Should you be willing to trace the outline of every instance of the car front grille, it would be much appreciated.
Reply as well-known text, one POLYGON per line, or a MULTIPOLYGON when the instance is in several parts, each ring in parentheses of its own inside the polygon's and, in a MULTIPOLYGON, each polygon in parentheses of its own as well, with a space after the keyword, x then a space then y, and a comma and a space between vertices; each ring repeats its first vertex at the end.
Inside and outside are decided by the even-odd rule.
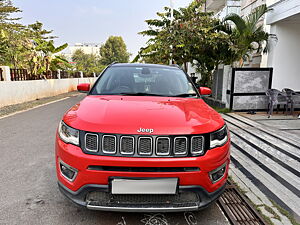
POLYGON ((122 136, 121 139, 120 150, 121 154, 129 154, 129 155, 134 153, 134 138, 129 136, 122 136))
POLYGON ((102 140, 102 149, 103 153, 112 154, 116 153, 116 137, 112 135, 103 135, 102 140))
POLYGON ((86 150, 93 152, 97 152, 98 150, 98 136, 99 135, 95 134, 88 133, 87 135, 86 133, 85 140, 86 138, 85 146, 86 150))
POLYGON ((197 156, 205 154, 205 149, 209 149, 209 135, 199 135, 195 136, 191 135, 183 136, 170 135, 170 136, 129 135, 92 133, 81 131, 80 138, 81 136, 81 147, 84 152, 89 154, 121 156, 136 157, 176 157, 197 156), (204 141, 208 139, 208 143, 204 141))
POLYGON ((152 153, 152 137, 141 137, 139 138, 138 147, 138 154, 141 155, 151 155, 152 153))
POLYGON ((194 136, 190 139, 192 139, 191 144, 192 142, 191 152, 195 154, 202 154, 204 149, 203 150, 204 140, 203 136, 194 136))
POLYGON ((187 154, 187 138, 185 137, 176 137, 174 140, 174 153, 177 155, 183 155, 187 154))
POLYGON ((113 206, 119 207, 124 206, 128 208, 135 207, 147 207, 151 208, 151 207, 155 208, 162 207, 162 208, 169 207, 186 207, 191 206, 198 205, 201 200, 199 196, 198 196, 196 192, 188 191, 181 192, 175 195, 166 195, 156 194, 148 195, 122 194, 115 195, 107 192, 94 191, 87 193, 86 200, 89 205, 100 206, 115 207, 113 206))
POLYGON ((160 156, 169 155, 170 153, 170 139, 165 137, 158 137, 156 143, 156 154, 160 156))

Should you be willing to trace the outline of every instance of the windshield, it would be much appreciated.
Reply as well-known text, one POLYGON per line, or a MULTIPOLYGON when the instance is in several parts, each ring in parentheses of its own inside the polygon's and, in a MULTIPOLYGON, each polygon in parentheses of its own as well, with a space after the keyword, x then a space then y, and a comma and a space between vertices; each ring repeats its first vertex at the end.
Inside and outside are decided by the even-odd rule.
POLYGON ((106 70, 102 75, 89 94, 96 95, 149 95, 160 96, 197 97, 197 94, 191 82, 187 79, 186 75, 183 71, 176 68, 168 68, 150 67, 136 66, 138 67, 130 66, 121 66, 117 67, 111 67, 106 70))

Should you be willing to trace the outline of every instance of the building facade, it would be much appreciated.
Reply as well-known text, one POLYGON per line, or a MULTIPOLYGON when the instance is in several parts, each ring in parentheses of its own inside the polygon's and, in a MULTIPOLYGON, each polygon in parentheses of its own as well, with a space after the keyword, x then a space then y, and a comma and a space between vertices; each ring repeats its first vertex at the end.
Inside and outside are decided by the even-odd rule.
POLYGON ((267 66, 274 68, 272 87, 280 90, 283 88, 290 88, 296 91, 300 91, 300 0, 270 0, 266 2, 272 10, 267 14, 266 23, 269 27, 271 33, 276 35, 276 42, 272 43, 271 50, 268 55, 267 60, 267 66))
POLYGON ((205 10, 212 11, 215 15, 221 19, 232 12, 239 14, 244 17, 248 15, 257 7, 265 3, 271 9, 260 22, 264 24, 265 30, 273 36, 269 38, 269 49, 268 54, 254 54, 251 56, 249 61, 244 62, 244 67, 253 67, 257 68, 262 67, 273 67, 273 72, 272 87, 281 90, 284 88, 289 88, 299 92, 300 90, 300 61, 299 57, 300 51, 300 0, 241 0, 237 1, 229 0, 206 0, 205 10))
POLYGON ((96 56, 100 54, 100 46, 102 45, 95 43, 75 43, 74 45, 70 45, 67 49, 64 54, 70 61, 72 57, 72 56, 76 50, 81 50, 86 54, 91 54, 96 55, 96 56))

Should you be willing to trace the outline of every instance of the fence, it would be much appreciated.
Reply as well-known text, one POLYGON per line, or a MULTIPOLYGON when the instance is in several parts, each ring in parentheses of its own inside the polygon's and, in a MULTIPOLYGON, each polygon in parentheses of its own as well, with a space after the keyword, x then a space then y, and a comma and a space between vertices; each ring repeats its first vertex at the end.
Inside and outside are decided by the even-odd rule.
POLYGON ((32 77, 28 73, 26 69, 10 69, 11 79, 11 81, 29 80, 32 80, 32 77))
MULTIPOLYGON (((94 73, 87 73, 68 71, 59 71, 61 72, 55 71, 49 71, 40 75, 34 75, 29 73, 28 70, 24 69, 9 69, 10 73, 11 81, 19 81, 32 80, 51 79, 59 79, 59 73, 61 79, 72 78, 79 78, 83 77, 87 78, 90 77, 94 77, 94 73)), ((0 68, 0 81, 4 81, 4 77, 2 68, 0 68)))

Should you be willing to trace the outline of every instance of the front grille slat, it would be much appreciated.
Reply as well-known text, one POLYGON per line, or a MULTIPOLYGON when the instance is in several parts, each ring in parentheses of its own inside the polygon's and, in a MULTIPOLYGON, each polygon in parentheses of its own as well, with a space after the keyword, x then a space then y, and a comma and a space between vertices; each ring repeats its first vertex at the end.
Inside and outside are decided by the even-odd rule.
POLYGON ((170 138, 166 137, 158 137, 156 141, 156 154, 162 156, 169 155, 170 153, 170 138))
POLYGON ((141 155, 151 155, 152 153, 152 138, 150 137, 141 137, 139 138, 138 147, 138 154, 141 155))
POLYGON ((134 138, 129 136, 123 136, 121 137, 120 146, 120 150, 121 154, 129 155, 134 154, 134 138))
POLYGON ((204 152, 204 137, 202 136, 193 136, 191 139, 191 153, 194 154, 203 154, 204 152))
POLYGON ((97 134, 87 133, 85 136, 85 149, 90 152, 97 152, 98 150, 98 136, 97 134))
POLYGON ((178 137, 174 138, 174 154, 177 155, 183 155, 187 154, 187 138, 185 137, 178 137))
POLYGON ((116 152, 116 136, 110 135, 103 135, 102 140, 102 149, 103 153, 111 154, 115 154, 116 152))

